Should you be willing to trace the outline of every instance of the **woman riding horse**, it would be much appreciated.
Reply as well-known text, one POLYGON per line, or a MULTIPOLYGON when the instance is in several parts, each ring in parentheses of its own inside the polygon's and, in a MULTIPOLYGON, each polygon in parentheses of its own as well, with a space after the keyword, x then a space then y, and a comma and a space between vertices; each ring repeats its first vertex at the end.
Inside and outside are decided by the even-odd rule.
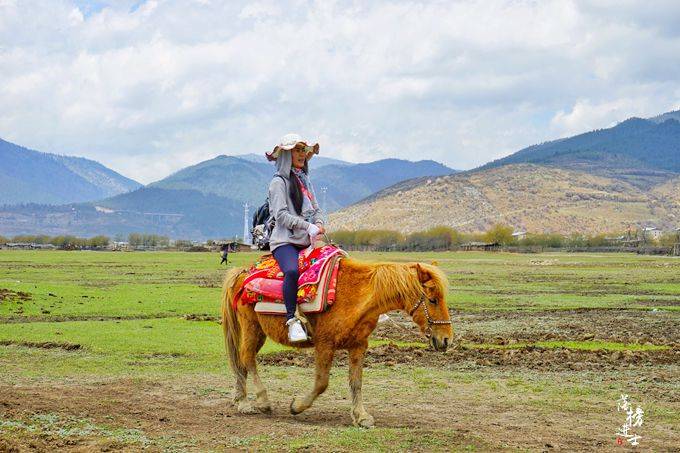
POLYGON ((311 392, 296 397, 290 404, 291 414, 298 414, 309 408, 317 397, 326 390, 335 350, 348 350, 352 421, 358 426, 371 427, 375 422, 364 407, 362 399, 362 372, 364 356, 368 346, 368 338, 376 326, 380 315, 393 310, 403 310, 417 325, 435 350, 445 352, 453 335, 446 301, 447 281, 443 272, 435 266, 422 263, 367 263, 347 258, 341 260, 337 280, 335 301, 330 309, 320 313, 308 314, 308 319, 314 330, 314 341, 292 343, 288 339, 286 329, 279 316, 255 312, 253 304, 241 304, 238 299, 248 269, 233 268, 225 278, 222 296, 222 326, 229 363, 235 378, 234 402, 240 413, 269 413, 272 409, 265 386, 259 376, 256 364, 256 355, 268 338, 278 343, 296 347, 313 347, 315 352, 315 378, 311 392), (256 398, 252 403, 247 397, 246 379, 252 376, 256 398))
POLYGON ((290 342, 302 342, 308 339, 300 321, 295 316, 297 301, 299 271, 298 266, 298 256, 300 251, 312 243, 314 236, 325 232, 321 210, 318 205, 309 176, 308 161, 313 154, 318 154, 319 144, 309 145, 296 134, 287 134, 267 157, 271 160, 276 160, 277 172, 269 186, 269 209, 275 220, 275 224, 270 237, 270 249, 284 275, 283 288, 283 297, 286 309, 286 323, 288 327, 288 337, 290 342))
POLYGON ((435 350, 445 352, 453 335, 447 303, 447 277, 437 266, 421 263, 366 263, 344 257, 339 264, 334 304, 326 311, 307 315, 308 320, 314 331, 314 341, 309 340, 294 315, 296 305, 299 251, 310 244, 310 237, 324 231, 321 216, 308 175, 308 158, 318 151, 318 145, 310 146, 293 134, 284 137, 268 158, 276 161, 277 173, 269 187, 270 210, 277 221, 270 238, 270 246, 285 276, 283 290, 288 319, 288 330, 278 316, 256 312, 253 305, 240 303, 239 298, 247 272, 246 268, 235 268, 228 272, 223 285, 222 302, 222 326, 229 363, 235 378, 234 402, 241 413, 271 412, 272 408, 264 385, 257 372, 256 356, 268 337, 278 343, 298 348, 313 347, 315 351, 315 376, 313 390, 294 399, 290 406, 290 413, 298 414, 308 409, 328 385, 330 370, 336 350, 348 350, 352 423, 362 427, 371 427, 374 423, 373 417, 364 408, 362 398, 362 369, 369 336, 376 326, 380 315, 393 310, 404 310, 419 327, 435 350), (252 376, 256 397, 254 403, 247 399, 247 375, 252 376))

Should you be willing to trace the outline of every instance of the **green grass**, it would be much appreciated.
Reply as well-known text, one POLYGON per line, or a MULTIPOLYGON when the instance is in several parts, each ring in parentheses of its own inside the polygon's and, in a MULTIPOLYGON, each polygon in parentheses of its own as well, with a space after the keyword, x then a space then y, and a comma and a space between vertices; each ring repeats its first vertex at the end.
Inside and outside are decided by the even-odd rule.
MULTIPOLYGON (((0 325, 0 341, 12 342, 17 346, 12 349, 0 348, 0 363, 13 361, 14 371, 31 376, 45 375, 92 374, 106 373, 119 374, 160 371, 178 373, 224 370, 226 361, 220 324, 212 321, 191 321, 173 318, 111 321, 74 321, 54 323, 47 322, 17 323, 0 325), (51 342, 81 345, 81 349, 68 351, 60 348, 43 349, 32 347, 21 347, 24 342, 39 343, 51 342), (34 359, 42 353, 52 358, 47 364, 34 359)), ((260 352, 267 353, 283 350, 285 347, 268 341, 260 352)))
MULTIPOLYGON (((7 348, 0 348, 0 361, 11 354, 24 374, 48 373, 60 375, 104 372, 116 374, 143 371, 194 372, 200 370, 223 370, 224 356, 219 325, 214 322, 186 321, 180 316, 190 314, 218 316, 221 280, 225 272, 216 253, 149 252, 137 253, 34 251, 0 251, 0 288, 31 293, 31 300, 5 299, 0 304, 0 341, 75 343, 83 348, 74 352, 58 350, 38 351, 15 347, 9 355, 7 348), (40 353, 62 357, 54 367, 33 362, 40 353), (2 324, 2 319, 15 322, 2 324)), ((666 257, 642 257, 635 255, 552 254, 526 255, 499 253, 443 253, 352 253, 358 259, 384 261, 436 261, 450 279, 449 305, 459 310, 473 312, 493 311, 591 309, 613 308, 677 310, 680 306, 677 278, 680 260, 666 257)), ((658 350, 662 346, 572 341, 534 343, 535 347, 593 350, 658 350)), ((232 265, 243 266, 252 263, 259 253, 231 254, 232 265)), ((282 350, 281 346, 268 342, 262 353, 282 350)), ((425 347, 424 343, 400 343, 401 346, 425 347)), ((470 344, 465 347, 500 347, 495 345, 470 344)), ((519 348, 529 346, 523 343, 501 347, 519 348)), ((385 343, 372 340, 372 346, 385 343)))
MULTIPOLYGON (((221 282, 225 271, 218 265, 219 259, 217 253, 148 252, 136 253, 33 251, 0 251, 0 288, 31 293, 29 301, 7 300, 0 304, 0 319, 30 320, 163 317, 190 314, 217 315, 221 282)), ((654 308, 672 311, 680 310, 680 283, 676 280, 680 270, 680 260, 667 257, 640 257, 636 255, 616 254, 609 255, 567 254, 524 255, 500 253, 355 253, 351 256, 368 260, 414 261, 436 261, 449 277, 450 289, 448 300, 451 307, 471 311, 496 310, 547 310, 617 308, 648 310, 654 308)), ((238 253, 230 255, 234 265, 243 266, 253 262, 259 253, 238 253)))
POLYGON ((190 439, 176 440, 168 440, 150 437, 138 429, 114 427, 95 423, 88 419, 61 415, 53 413, 39 413, 23 419, 5 417, 0 414, 0 438, 14 439, 26 437, 38 436, 42 438, 57 438, 62 439, 74 445, 88 445, 90 450, 101 450, 93 446, 99 443, 102 451, 125 449, 145 449, 153 445, 157 447, 162 446, 167 452, 192 446, 190 439))
MULTIPOLYGON (((183 314, 218 316, 221 280, 226 270, 218 266, 219 254, 162 252, 140 253, 13 251, 0 251, 0 288, 31 293, 30 301, 11 297, 0 301, 0 382, 9 385, 45 385, 126 379, 168 383, 183 382, 200 397, 228 398, 232 391, 219 324, 214 321, 188 321, 183 314), (80 349, 37 348, 43 342, 80 345, 80 349)), ((518 311, 530 317, 537 311, 554 311, 557 320, 564 310, 600 309, 659 310, 659 316, 676 317, 680 307, 679 258, 617 254, 569 254, 443 253, 351 253, 358 259, 382 261, 437 261, 451 283, 447 302, 454 310, 454 329, 458 329, 456 315, 495 313, 485 324, 523 327, 504 317, 518 311)), ((644 405, 660 428, 654 435, 668 437, 668 427, 678 423, 677 405, 663 398, 677 391, 677 385, 662 380, 637 380, 646 369, 611 372, 544 372, 482 368, 438 369, 399 364, 393 367, 371 366, 364 371, 365 394, 377 405, 395 400, 423 411, 439 400, 460 405, 450 408, 458 426, 471 426, 480 419, 460 408, 489 406, 509 411, 520 406, 534 415, 573 417, 606 416, 618 422, 610 407, 622 391, 647 397, 644 405)), ((351 450, 361 446, 364 450, 486 451, 504 444, 501 439, 479 439, 471 432, 462 434, 452 428, 409 428, 379 427, 369 432, 349 427, 322 427, 302 422, 303 433, 293 429, 283 437, 251 433, 233 437, 225 448, 297 450, 351 450)), ((62 414, 28 414, 22 418, 0 418, 0 439, 46 435, 111 441, 130 448, 192 448, 191 438, 186 445, 167 444, 133 427, 111 427, 83 418, 70 418, 62 414)), ((577 341, 581 334, 570 341, 522 342, 508 345, 463 343, 465 348, 565 348, 588 351, 658 351, 670 346, 602 341, 577 341)), ((277 399, 309 386, 313 371, 293 367, 265 366, 262 374, 277 399)), ((335 367, 331 374, 331 386, 324 398, 346 407, 347 370, 335 367)), ((253 263, 258 253, 239 253, 229 256, 236 266, 253 263)), ((269 341, 261 353, 273 353, 287 349, 269 341)), ((396 342, 400 346, 427 347, 425 342, 396 342)), ((660 365, 651 368, 672 374, 674 366, 660 365)), ((371 340, 370 348, 385 344, 386 340, 371 340)), ((651 327, 641 324, 640 332, 651 327)))

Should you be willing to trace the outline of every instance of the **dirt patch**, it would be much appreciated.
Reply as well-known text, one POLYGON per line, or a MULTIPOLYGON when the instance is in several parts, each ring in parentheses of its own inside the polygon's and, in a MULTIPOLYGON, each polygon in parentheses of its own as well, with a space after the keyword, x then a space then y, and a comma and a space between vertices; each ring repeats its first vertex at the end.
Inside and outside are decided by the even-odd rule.
POLYGON ((174 352, 167 353, 163 353, 155 352, 156 353, 142 354, 136 357, 145 358, 171 359, 179 358, 188 356, 188 354, 186 353, 174 352))
POLYGON ((0 439, 0 452, 3 453, 20 453, 20 448, 19 444, 13 441, 8 440, 0 439))
MULTIPOLYGON (((393 343, 372 347, 366 352, 365 365, 369 367, 382 365, 387 366, 403 365, 452 369, 465 369, 483 367, 522 368, 539 371, 574 371, 623 369, 634 367, 675 364, 680 362, 680 351, 671 350, 649 351, 588 351, 563 348, 541 348, 531 346, 513 349, 460 347, 448 350, 445 354, 419 347, 411 346, 399 346, 393 343)), ((260 362, 267 365, 311 367, 314 363, 314 354, 310 351, 285 351, 277 353, 264 355, 259 358, 260 362)), ((337 351, 334 362, 339 366, 347 366, 347 351, 337 351)))
POLYGON ((671 306, 673 307, 680 306, 680 300, 674 299, 639 299, 635 301, 636 306, 637 305, 655 307, 667 307, 671 306))
POLYGON ((211 315, 203 314, 188 314, 183 316, 183 319, 191 321, 214 321, 220 323, 221 323, 221 321, 220 317, 211 315))
POLYGON ((221 287, 224 277, 225 272, 221 269, 220 271, 197 275, 189 280, 191 282, 203 288, 216 288, 221 287))
POLYGON ((61 316, 57 315, 49 316, 9 316, 0 318, 0 323, 20 323, 43 322, 47 321, 50 322, 88 321, 108 321, 131 320, 161 319, 177 317, 177 314, 150 314, 148 315, 116 316, 103 316, 99 315, 91 316, 61 316))
POLYGON ((10 346, 8 345, 44 349, 62 349, 68 351, 73 351, 81 349, 82 346, 79 344, 64 342, 35 342, 25 341, 5 340, 1 340, 0 345, 5 346, 10 346))
MULTIPOLYGON (((674 348, 680 348, 680 313, 661 310, 653 311, 631 310, 597 310, 523 311, 450 312, 454 332, 462 343, 489 343, 503 345, 519 342, 532 343, 542 341, 574 341, 597 340, 629 344, 633 343, 644 344, 665 345, 674 348)), ((371 338, 405 341, 424 341, 419 329, 405 314, 398 312, 391 312, 389 321, 378 324, 371 338)))
POLYGON ((4 288, 0 288, 0 302, 27 301, 32 299, 31 293, 20 291, 15 291, 8 289, 4 288))
MULTIPOLYGON (((282 447, 288 440, 303 437, 312 442, 322 436, 334 436, 337 430, 351 426, 348 401, 330 391, 317 401, 313 409, 296 417, 290 415, 288 405, 292 397, 290 383, 286 382, 287 391, 273 383, 269 386, 274 405, 273 414, 244 416, 239 414, 231 402, 231 396, 219 386, 230 384, 228 376, 204 379, 174 379, 163 382, 155 382, 127 379, 97 383, 62 384, 7 386, 0 383, 0 419, 13 420, 30 420, 32 414, 53 414, 60 418, 77 417, 95 424, 123 428, 134 426, 149 442, 144 446, 139 444, 117 445, 121 450, 180 451, 247 451, 289 450, 282 447), (268 439, 276 440, 278 447, 272 448, 268 439)), ((450 429, 452 422, 443 416, 443 412, 419 417, 418 423, 405 423, 404 418, 393 414, 394 407, 387 408, 376 400, 372 411, 376 416, 380 426, 398 428, 409 427, 408 436, 438 436, 455 445, 483 446, 467 428, 456 426, 453 436, 447 431, 436 435, 436 429, 450 429), (423 423, 428 427, 424 430, 419 423, 423 423)), ((57 451, 67 450, 86 451, 99 451, 103 439, 69 438, 37 433, 30 437, 15 437, 7 440, 7 445, 20 450, 57 451)), ((332 448, 319 446, 302 450, 311 451, 356 451, 356 447, 332 448)), ((309 386, 304 383, 298 391, 309 386)), ((413 451, 427 451, 416 447, 413 451)), ((415 419, 412 413, 406 419, 415 419)))
POLYGON ((195 282, 199 287, 204 288, 217 288, 221 287, 221 281, 217 279, 213 278, 200 277, 202 278, 196 278, 195 282))
MULTIPOLYGON (((355 451, 372 448, 375 444, 361 445, 362 439, 376 441, 371 435, 345 429, 351 425, 349 396, 343 382, 335 381, 309 410, 297 416, 290 415, 288 406, 292 398, 309 390, 312 369, 279 370, 281 377, 271 378, 272 368, 261 372, 273 403, 273 414, 240 415, 231 403, 231 377, 227 375, 179 376, 155 380, 132 378, 97 381, 80 380, 0 383, 0 417, 9 420, 29 420, 37 414, 53 414, 60 418, 75 417, 96 425, 124 429, 133 428, 150 441, 144 445, 107 444, 105 439, 69 438, 36 434, 10 438, 7 445, 22 450, 56 451, 64 449, 90 451, 106 447, 135 450, 145 448, 151 451, 176 450, 206 451, 211 450, 290 450, 293 444, 306 451, 355 451), (341 443, 331 443, 339 434, 349 436, 341 443)), ((577 417, 573 410, 550 412, 524 401, 475 383, 453 380, 442 386, 427 382, 416 383, 405 380, 402 372, 390 372, 382 382, 366 378, 364 397, 367 408, 374 416, 378 427, 388 429, 389 438, 381 441, 382 448, 423 452, 460 450, 501 451, 512 450, 545 451, 547 447, 560 451, 600 451, 608 446, 616 448, 610 430, 618 420, 609 415, 610 407, 588 406, 580 409, 588 421, 584 426, 564 424, 565 417, 577 417)), ((666 450, 672 438, 667 424, 653 436, 645 437, 646 446, 654 451, 666 450)))

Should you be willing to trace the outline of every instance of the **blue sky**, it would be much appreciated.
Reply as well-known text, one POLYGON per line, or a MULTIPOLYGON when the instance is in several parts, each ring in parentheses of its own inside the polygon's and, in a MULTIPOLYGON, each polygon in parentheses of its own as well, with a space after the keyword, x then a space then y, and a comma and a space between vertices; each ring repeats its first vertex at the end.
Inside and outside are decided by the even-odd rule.
POLYGON ((280 136, 291 131, 320 142, 323 155, 359 162, 389 157, 437 160, 455 168, 468 169, 538 142, 612 125, 631 116, 651 116, 680 107, 680 2, 659 0, 653 3, 627 0, 557 1, 486 0, 482 1, 228 1, 36 1, 0 0, 0 137, 34 149, 93 158, 143 183, 155 181, 178 169, 221 154, 262 153, 270 149, 280 136))

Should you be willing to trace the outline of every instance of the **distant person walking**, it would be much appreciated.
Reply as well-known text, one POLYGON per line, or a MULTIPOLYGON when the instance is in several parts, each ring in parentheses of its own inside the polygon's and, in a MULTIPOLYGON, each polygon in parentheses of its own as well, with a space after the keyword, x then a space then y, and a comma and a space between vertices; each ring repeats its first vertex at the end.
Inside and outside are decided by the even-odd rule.
POLYGON ((229 249, 228 244, 223 244, 220 250, 221 260, 220 265, 224 264, 228 266, 228 253, 229 249))

